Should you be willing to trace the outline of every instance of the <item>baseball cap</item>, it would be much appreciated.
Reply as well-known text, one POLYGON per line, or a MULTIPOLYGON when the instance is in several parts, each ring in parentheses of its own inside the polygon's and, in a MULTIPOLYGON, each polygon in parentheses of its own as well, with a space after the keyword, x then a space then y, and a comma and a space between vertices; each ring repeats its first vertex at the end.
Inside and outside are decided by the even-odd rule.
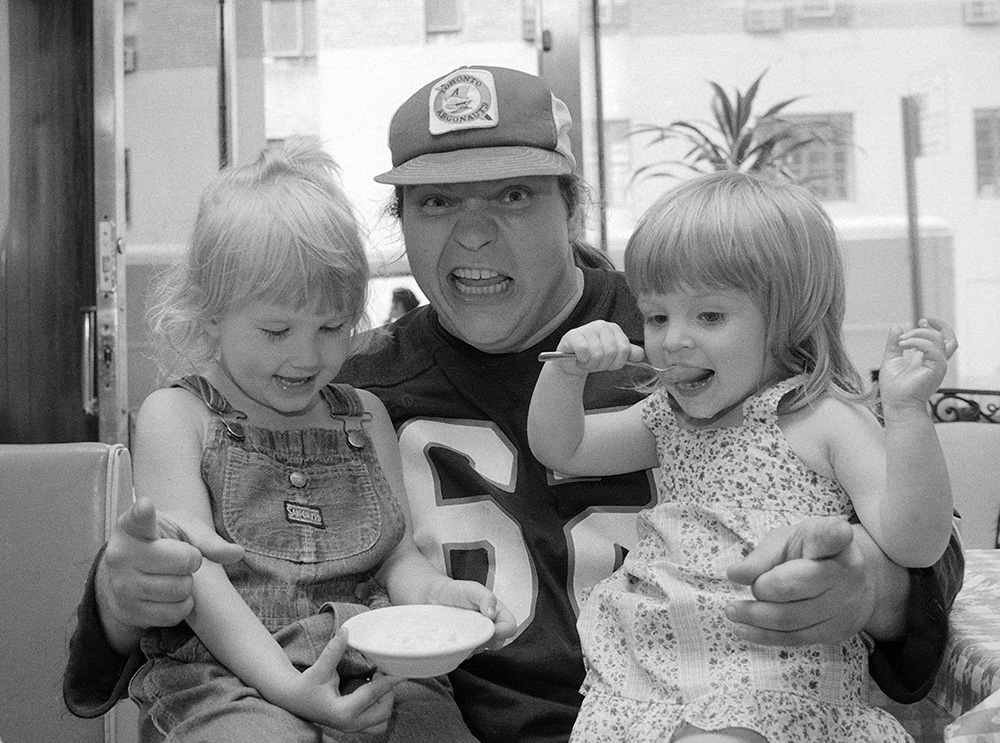
POLYGON ((575 166, 569 136, 572 120, 567 106, 555 96, 540 77, 503 67, 479 66, 459 68, 426 85, 410 97, 394 114, 389 129, 389 144, 393 168, 375 177, 375 182, 398 185, 405 185, 483 181, 530 175, 559 175, 574 172, 575 166))

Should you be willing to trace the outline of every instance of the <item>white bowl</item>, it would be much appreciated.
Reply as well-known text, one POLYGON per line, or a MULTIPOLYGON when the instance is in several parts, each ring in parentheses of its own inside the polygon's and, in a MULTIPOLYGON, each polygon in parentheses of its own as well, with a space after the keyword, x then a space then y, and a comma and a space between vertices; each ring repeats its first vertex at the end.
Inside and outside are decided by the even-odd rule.
POLYGON ((361 652, 384 673, 411 678, 425 678, 448 673, 494 636, 494 625, 492 621, 476 611, 441 605, 399 605, 364 612, 348 619, 343 625, 347 630, 347 644, 361 652))

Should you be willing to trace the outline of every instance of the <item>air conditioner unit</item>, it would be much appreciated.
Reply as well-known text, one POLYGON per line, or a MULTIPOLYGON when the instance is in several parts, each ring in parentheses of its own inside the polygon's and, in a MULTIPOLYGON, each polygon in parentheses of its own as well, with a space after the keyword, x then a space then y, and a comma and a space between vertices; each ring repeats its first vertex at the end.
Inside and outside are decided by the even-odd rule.
POLYGON ((963 20, 966 25, 993 25, 1000 24, 1000 0, 966 0, 963 4, 963 20))
POLYGON ((768 33, 780 31, 784 28, 784 8, 782 2, 774 2, 764 3, 759 2, 748 4, 744 7, 744 29, 750 33, 768 33))

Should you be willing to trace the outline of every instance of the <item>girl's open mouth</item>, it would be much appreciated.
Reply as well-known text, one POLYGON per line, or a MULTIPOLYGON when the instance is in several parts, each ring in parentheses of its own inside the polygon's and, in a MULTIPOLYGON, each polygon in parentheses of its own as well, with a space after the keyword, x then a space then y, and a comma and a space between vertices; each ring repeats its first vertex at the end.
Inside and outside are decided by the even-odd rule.
POLYGON ((275 378, 280 387, 286 390, 290 390, 303 387, 309 384, 316 376, 312 375, 304 377, 286 377, 275 374, 275 378))

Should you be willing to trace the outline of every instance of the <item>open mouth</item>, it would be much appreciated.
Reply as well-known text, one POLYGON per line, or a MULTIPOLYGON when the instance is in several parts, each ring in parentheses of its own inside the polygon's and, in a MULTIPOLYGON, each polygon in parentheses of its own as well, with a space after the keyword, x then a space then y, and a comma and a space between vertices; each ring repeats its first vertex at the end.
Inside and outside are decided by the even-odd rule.
POLYGON ((683 374, 676 374, 673 376, 672 383, 676 390, 681 393, 691 393, 696 392, 708 386, 714 378, 715 374, 713 370, 706 369, 694 370, 688 370, 683 374))
POLYGON ((274 376, 279 386, 286 391, 290 390, 299 389, 308 385, 316 377, 313 375, 302 377, 288 377, 277 375, 274 376))
POLYGON ((481 295, 481 296, 498 294, 507 290, 513 284, 513 279, 490 269, 456 268, 450 274, 451 281, 461 295, 481 295))

